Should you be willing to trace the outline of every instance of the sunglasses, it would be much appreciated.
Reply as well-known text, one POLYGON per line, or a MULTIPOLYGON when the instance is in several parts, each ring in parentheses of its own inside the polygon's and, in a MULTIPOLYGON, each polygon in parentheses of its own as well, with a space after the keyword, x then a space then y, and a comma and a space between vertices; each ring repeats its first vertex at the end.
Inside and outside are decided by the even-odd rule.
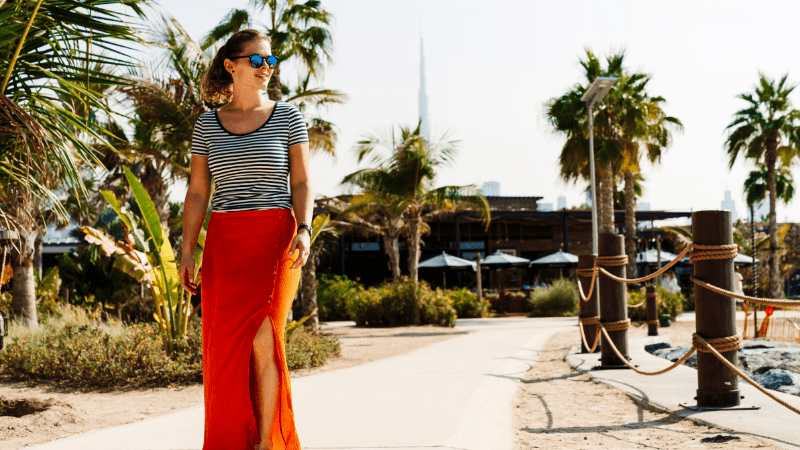
POLYGON ((267 67, 271 69, 278 63, 278 59, 272 55, 266 57, 262 57, 261 55, 256 54, 252 55, 247 55, 243 56, 231 57, 229 59, 249 58, 249 62, 253 68, 261 68, 263 64, 266 60, 267 67))

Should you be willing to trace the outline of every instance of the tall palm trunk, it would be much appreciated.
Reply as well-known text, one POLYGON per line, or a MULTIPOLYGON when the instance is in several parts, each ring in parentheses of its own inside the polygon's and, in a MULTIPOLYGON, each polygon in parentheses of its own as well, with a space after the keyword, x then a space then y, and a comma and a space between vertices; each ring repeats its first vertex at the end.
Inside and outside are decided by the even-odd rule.
MULTIPOLYGON (((408 246, 408 262, 410 278, 414 282, 415 286, 418 282, 418 265, 420 254, 421 230, 421 217, 415 214, 411 219, 409 225, 409 232, 407 240, 408 246)), ((415 298, 414 316, 413 319, 414 325, 420 325, 419 304, 419 299, 415 298)))
POLYGON ((314 310, 317 308, 316 275, 316 266, 318 262, 318 250, 312 247, 311 251, 306 263, 302 268, 300 292, 302 316, 306 316, 313 313, 313 314, 304 324, 316 333, 319 331, 319 323, 318 312, 314 310))
POLYGON ((624 177, 625 227, 625 247, 628 258, 627 274, 632 277, 635 277, 637 268, 636 261, 637 249, 636 220, 635 216, 636 210, 634 183, 634 172, 625 170, 624 177))
POLYGON ((389 264, 392 275, 392 280, 397 281, 401 278, 399 249, 398 242, 398 237, 395 235, 387 235, 382 236, 385 252, 389 259, 389 264))
POLYGON ((280 64, 277 64, 274 69, 272 75, 268 84, 267 91, 269 99, 274 101, 278 101, 282 100, 282 85, 280 79, 280 64))
POLYGON ((769 192, 769 204, 770 208, 769 221, 769 296, 773 298, 780 298, 782 295, 782 285, 780 281, 780 267, 779 263, 777 229, 776 210, 777 193, 776 172, 775 166, 777 157, 777 139, 773 137, 769 137, 767 143, 766 161, 767 173, 767 188, 769 192))
POLYGON ((602 166, 599 171, 598 178, 599 183, 598 194, 598 201, 602 206, 597 210, 600 214, 598 221, 599 233, 604 234, 612 234, 615 232, 614 219, 613 180, 612 179, 612 166, 610 162, 602 166))
POLYGON ((34 253, 35 241, 39 233, 36 227, 20 230, 19 242, 17 242, 19 250, 12 248, 10 254, 10 262, 13 270, 12 303, 12 311, 15 321, 28 328, 37 328, 38 320, 36 305, 34 267, 34 253))

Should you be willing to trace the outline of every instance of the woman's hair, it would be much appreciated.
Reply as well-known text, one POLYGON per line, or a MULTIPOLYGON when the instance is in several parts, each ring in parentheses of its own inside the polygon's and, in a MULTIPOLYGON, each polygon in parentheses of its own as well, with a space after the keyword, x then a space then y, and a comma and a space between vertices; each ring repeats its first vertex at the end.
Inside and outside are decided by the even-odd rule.
POLYGON ((224 60, 232 56, 240 56, 246 44, 255 40, 262 39, 271 44, 270 38, 264 33, 260 31, 252 29, 245 29, 234 33, 218 51, 214 57, 207 73, 202 80, 202 88, 203 96, 207 101, 215 103, 220 101, 223 98, 229 99, 232 94, 233 86, 233 79, 231 75, 224 67, 224 60))

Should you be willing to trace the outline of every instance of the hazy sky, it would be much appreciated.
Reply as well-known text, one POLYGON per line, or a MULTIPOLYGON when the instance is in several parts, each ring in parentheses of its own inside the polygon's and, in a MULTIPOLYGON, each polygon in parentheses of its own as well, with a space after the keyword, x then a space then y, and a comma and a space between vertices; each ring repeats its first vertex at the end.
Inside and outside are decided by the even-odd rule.
MULTIPOLYGON (((462 143, 458 163, 440 173, 439 184, 481 184, 486 181, 500 181, 501 195, 540 196, 555 204, 559 195, 566 195, 568 207, 582 203, 584 186, 567 185, 558 179, 557 159, 564 139, 553 135, 543 115, 543 102, 560 95, 584 77, 578 61, 587 46, 603 58, 612 50, 626 48, 627 68, 652 74, 649 93, 666 97, 665 112, 680 119, 685 126, 656 168, 644 164, 645 190, 641 202, 649 202, 652 209, 680 210, 719 209, 725 189, 731 189, 740 216, 746 211, 741 187, 753 164, 739 161, 730 170, 723 146, 733 113, 746 104, 735 96, 753 90, 760 71, 773 78, 788 73, 790 82, 800 83, 800 58, 796 21, 800 14, 800 2, 784 1, 559 1, 336 0, 322 0, 335 19, 332 29, 335 58, 318 85, 345 92, 351 99, 346 105, 330 107, 322 116, 338 127, 337 159, 321 155, 313 157, 311 168, 315 191, 328 195, 343 193, 339 181, 357 168, 351 147, 364 134, 392 124, 413 125, 418 119, 420 36, 424 38, 430 121, 435 136, 447 130, 462 143)), ((161 4, 199 41, 231 8, 247 6, 244 0, 222 3, 209 0, 161 0, 161 4)), ((800 203, 796 200, 787 206, 779 205, 778 220, 800 221, 800 203)), ((183 200, 185 188, 173 187, 173 200, 183 200)), ((299 73, 286 66, 281 76, 293 80, 299 73)), ((800 182, 800 172, 796 167, 791 173, 800 182)), ((800 88, 792 98, 800 103, 800 88)))

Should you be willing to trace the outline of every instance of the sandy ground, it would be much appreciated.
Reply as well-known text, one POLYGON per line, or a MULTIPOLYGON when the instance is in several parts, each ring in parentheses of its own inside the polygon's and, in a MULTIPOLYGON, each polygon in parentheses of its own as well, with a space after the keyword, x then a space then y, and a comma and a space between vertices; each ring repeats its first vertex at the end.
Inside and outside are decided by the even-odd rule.
MULTIPOLYGON (((580 338, 575 330, 553 335, 546 343, 538 358, 538 362, 522 379, 512 408, 515 450, 523 450, 541 448, 556 449, 623 448, 654 448, 663 449, 686 448, 723 449, 778 448, 745 434, 727 433, 711 427, 695 425, 693 422, 642 407, 624 393, 605 385, 592 382, 588 375, 575 371, 564 361, 564 357, 572 346, 578 344, 580 338), (724 443, 703 443, 701 439, 712 438, 719 435, 739 437, 724 443)), ((659 329, 676 341, 672 345, 690 342, 695 323, 673 323, 673 327, 659 329)), ((646 328, 633 327, 632 333, 646 335, 646 328)))
MULTIPOLYGON (((121 425, 199 405, 203 403, 202 384, 197 384, 145 389, 126 389, 83 391, 67 391, 38 383, 10 382, 0 382, 0 449, 9 450, 43 443, 96 429, 121 425), (24 415, 20 417, 8 415, 14 411, 24 415)), ((345 368, 404 353, 466 333, 458 329, 432 326, 417 326, 390 328, 359 328, 341 323, 323 324, 320 331, 338 336, 341 344, 341 354, 329 360, 324 366, 313 369, 293 371, 290 376, 294 378, 345 368)))

